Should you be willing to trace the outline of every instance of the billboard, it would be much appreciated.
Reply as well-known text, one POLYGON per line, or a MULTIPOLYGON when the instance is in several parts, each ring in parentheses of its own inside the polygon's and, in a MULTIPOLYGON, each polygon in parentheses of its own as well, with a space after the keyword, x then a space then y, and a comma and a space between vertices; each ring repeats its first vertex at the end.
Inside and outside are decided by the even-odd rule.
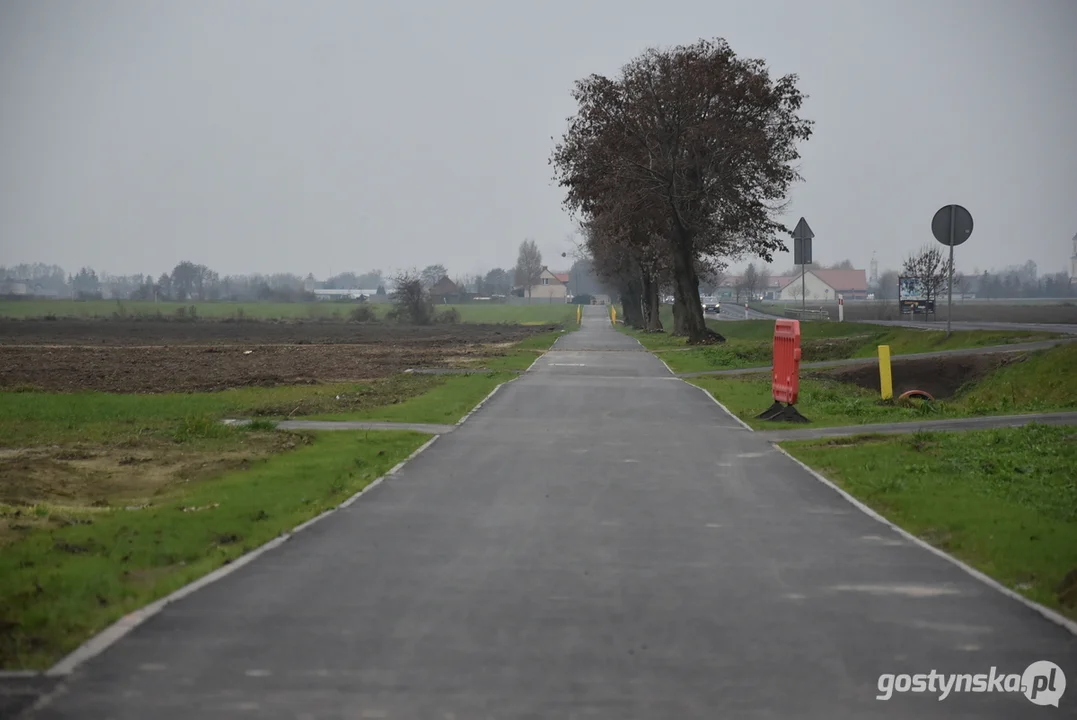
POLYGON ((904 276, 898 278, 898 292, 899 306, 902 313, 935 313, 934 299, 929 299, 929 289, 923 278, 912 276, 904 276))

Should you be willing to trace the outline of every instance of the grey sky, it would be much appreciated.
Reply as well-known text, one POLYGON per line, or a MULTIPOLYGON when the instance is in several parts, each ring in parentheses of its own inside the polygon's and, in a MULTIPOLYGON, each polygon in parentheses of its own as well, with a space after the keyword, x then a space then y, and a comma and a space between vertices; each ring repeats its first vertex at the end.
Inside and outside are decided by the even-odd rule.
POLYGON ((302 274, 446 264, 454 274, 513 264, 520 239, 534 236, 551 266, 558 266, 572 228, 546 161, 574 106, 569 95, 573 81, 591 72, 610 74, 647 46, 687 43, 702 37, 726 37, 738 53, 767 59, 775 73, 797 72, 810 99, 804 113, 817 121, 816 134, 803 148, 805 183, 796 187, 789 225, 805 214, 816 234, 815 259, 825 262, 849 258, 865 269, 875 250, 883 267, 897 265, 909 249, 930 240, 929 218, 943 203, 963 203, 977 220, 973 238, 958 250, 958 266, 967 271, 1034 260, 1042 273, 1066 269, 1077 222, 1077 6, 1073 0, 773 0, 677 0, 411 1, 378 3, 355 0, 0 0, 0 264, 37 260, 115 272, 161 272, 186 258, 225 273, 290 271, 302 274))

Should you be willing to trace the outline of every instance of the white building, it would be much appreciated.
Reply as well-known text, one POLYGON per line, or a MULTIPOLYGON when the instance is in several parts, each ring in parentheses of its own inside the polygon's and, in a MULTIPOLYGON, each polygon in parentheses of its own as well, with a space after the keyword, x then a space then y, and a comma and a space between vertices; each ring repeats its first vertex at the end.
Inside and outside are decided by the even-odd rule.
POLYGON ((529 297, 533 300, 541 300, 551 302, 567 302, 567 283, 563 281, 555 274, 543 267, 538 283, 524 290, 524 298, 529 297))

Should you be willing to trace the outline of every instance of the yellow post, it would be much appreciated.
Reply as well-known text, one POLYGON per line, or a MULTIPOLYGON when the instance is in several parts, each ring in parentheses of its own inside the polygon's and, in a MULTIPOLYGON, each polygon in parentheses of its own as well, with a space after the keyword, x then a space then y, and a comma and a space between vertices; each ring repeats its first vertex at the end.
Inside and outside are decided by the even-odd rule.
POLYGON ((615 307, 611 305, 611 321, 613 325, 616 325, 616 309, 615 307))
POLYGON ((890 349, 888 345, 881 345, 878 347, 879 355, 880 387, 882 399, 891 399, 893 394, 890 353, 890 349))
POLYGON ((577 305, 577 324, 581 324, 582 314, 582 305, 577 305))

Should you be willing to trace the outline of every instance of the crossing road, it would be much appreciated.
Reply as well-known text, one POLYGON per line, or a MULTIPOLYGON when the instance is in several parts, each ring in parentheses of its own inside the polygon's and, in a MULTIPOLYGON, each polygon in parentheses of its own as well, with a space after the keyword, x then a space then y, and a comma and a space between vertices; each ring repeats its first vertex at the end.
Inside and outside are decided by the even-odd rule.
POLYGON ((586 308, 581 330, 563 336, 530 372, 500 390, 482 409, 364 497, 231 574, 168 606, 70 675, 34 718, 124 719, 223 718, 547 719, 882 718, 1013 718, 1073 712, 1072 689, 1062 700, 1062 710, 1037 708, 1019 693, 899 694, 877 701, 880 673, 1021 673, 1032 661, 1051 660, 1077 679, 1077 637, 863 513, 755 433, 748 432, 697 388, 671 376, 659 360, 610 327, 603 308, 586 308))

